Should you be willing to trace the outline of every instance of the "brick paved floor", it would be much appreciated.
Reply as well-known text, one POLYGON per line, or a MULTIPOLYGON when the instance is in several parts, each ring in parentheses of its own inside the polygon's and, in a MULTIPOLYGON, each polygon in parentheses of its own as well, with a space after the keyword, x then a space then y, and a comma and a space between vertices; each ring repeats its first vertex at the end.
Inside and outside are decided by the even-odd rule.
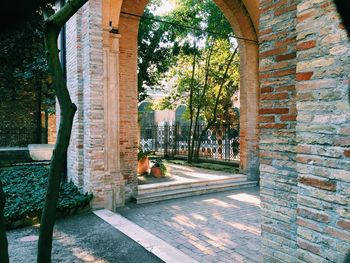
POLYGON ((142 205, 130 204, 125 207, 118 210, 118 212, 127 218, 198 261, 202 263, 207 262, 261 262, 260 245, 260 208, 259 187, 246 189, 231 191, 177 199, 142 205))

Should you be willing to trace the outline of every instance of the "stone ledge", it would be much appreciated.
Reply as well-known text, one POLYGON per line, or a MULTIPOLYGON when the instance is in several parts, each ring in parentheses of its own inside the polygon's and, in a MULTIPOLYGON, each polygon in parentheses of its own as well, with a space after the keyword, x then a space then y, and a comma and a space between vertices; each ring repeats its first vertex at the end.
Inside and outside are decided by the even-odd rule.
POLYGON ((52 155, 54 147, 54 145, 52 144, 29 144, 28 147, 29 154, 32 160, 35 161, 47 161, 51 160, 52 155))

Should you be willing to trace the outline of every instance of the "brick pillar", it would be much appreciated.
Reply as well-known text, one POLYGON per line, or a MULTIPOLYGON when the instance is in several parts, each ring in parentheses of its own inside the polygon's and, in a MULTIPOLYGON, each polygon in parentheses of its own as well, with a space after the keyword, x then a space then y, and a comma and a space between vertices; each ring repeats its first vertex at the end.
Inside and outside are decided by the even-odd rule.
POLYGON ((258 142, 259 142, 257 121, 258 115, 259 90, 258 87, 258 46, 256 43, 247 41, 239 41, 240 53, 240 168, 241 172, 247 174, 249 180, 259 180, 259 151, 258 142))
MULTIPOLYGON (((139 18, 121 14, 119 22, 119 30, 121 35, 120 42, 120 153, 121 171, 126 182, 125 194, 127 198, 135 196, 137 192, 137 162, 138 140, 138 129, 137 116, 138 112, 137 105, 138 101, 137 80, 137 42, 139 22, 139 18)), ((143 11, 142 6, 144 6, 146 1, 142 0, 143 1, 124 1, 122 8, 123 11, 139 14, 143 11)))
POLYGON ((261 12, 259 40, 260 44, 260 107, 259 111, 260 147, 261 208, 262 216, 262 247, 264 262, 296 262, 296 250, 297 246, 296 239, 297 233, 296 220, 297 194, 296 149, 296 134, 295 130, 296 120, 295 82, 296 62, 296 18, 297 0, 264 0, 259 3, 261 12))
POLYGON ((350 245, 350 125, 349 85, 350 75, 350 46, 348 38, 333 4, 332 0, 320 0, 318 1, 303 1, 298 5, 297 48, 297 57, 298 61, 297 70, 297 107, 298 113, 296 130, 298 145, 297 149, 298 195, 297 222, 298 226, 297 251, 296 255, 301 262, 344 262, 345 255, 349 253, 350 245))
POLYGON ((70 148, 68 154, 68 175, 79 187, 84 192, 92 192, 94 195, 92 206, 95 208, 107 206, 105 186, 105 136, 104 107, 103 56, 102 11, 102 2, 99 0, 89 0, 69 22, 67 26, 67 49, 68 81, 69 88, 74 102, 78 105, 78 110, 75 117, 70 148))
POLYGON ((105 125, 105 148, 104 155, 105 174, 104 189, 106 192, 106 205, 105 207, 111 210, 115 210, 116 207, 124 205, 125 196, 124 187, 124 182, 120 170, 120 141, 119 131, 120 127, 119 122, 120 115, 119 76, 119 41, 120 35, 110 31, 110 28, 104 28, 104 48, 104 70, 104 103, 105 115, 104 119, 105 125))
MULTIPOLYGON (((72 100, 77 106, 77 111, 74 118, 71 136, 70 145, 68 149, 67 166, 68 179, 73 181, 81 191, 83 187, 83 161, 84 125, 83 118, 84 114, 83 107, 83 99, 84 95, 83 90, 83 74, 82 65, 83 60, 82 43, 83 37, 82 33, 84 29, 82 23, 83 19, 82 16, 83 10, 81 9, 66 23, 66 44, 67 78, 67 84, 72 100)), ((56 110, 56 116, 59 118, 59 111, 56 110)), ((59 119, 56 127, 59 127, 59 119)))

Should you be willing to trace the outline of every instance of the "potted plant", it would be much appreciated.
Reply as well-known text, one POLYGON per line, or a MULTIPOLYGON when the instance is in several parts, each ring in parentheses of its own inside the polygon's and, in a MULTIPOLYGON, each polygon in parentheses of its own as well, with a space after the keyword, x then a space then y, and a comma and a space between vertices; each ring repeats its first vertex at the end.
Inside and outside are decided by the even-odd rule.
POLYGON ((141 175, 146 173, 148 174, 150 170, 150 167, 148 155, 152 152, 148 151, 143 151, 139 146, 138 158, 138 162, 137 173, 141 175))
POLYGON ((165 165, 161 159, 156 159, 151 169, 151 173, 154 177, 161 178, 159 177, 164 177, 166 174, 167 169, 165 165))

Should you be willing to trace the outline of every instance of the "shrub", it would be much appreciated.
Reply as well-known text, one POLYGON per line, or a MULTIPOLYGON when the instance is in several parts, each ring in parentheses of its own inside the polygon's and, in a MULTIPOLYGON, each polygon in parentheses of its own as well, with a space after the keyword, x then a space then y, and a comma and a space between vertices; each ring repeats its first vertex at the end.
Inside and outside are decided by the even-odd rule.
MULTIPOLYGON (((17 166, 0 170, 0 178, 3 184, 3 188, 6 196, 5 219, 8 225, 15 221, 28 218, 39 217, 41 214, 47 188, 49 168, 42 166, 17 166)), ((81 194, 76 186, 71 182, 61 184, 57 209, 58 214, 63 215, 70 214, 73 209, 83 208, 89 205, 92 198, 92 194, 81 194)))

